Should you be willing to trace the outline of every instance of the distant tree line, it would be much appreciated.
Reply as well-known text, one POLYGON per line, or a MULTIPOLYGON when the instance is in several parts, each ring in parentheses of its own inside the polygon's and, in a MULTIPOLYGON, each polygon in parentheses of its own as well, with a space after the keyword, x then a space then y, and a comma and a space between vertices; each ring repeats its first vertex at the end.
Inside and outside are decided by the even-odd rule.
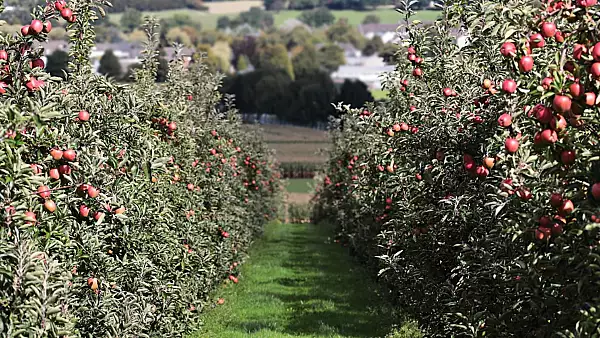
MULTIPOLYGON (((264 5, 267 10, 282 10, 286 9, 303 10, 325 7, 336 10, 342 10, 346 9, 361 10, 377 8, 378 6, 389 5, 393 5, 397 3, 397 1, 391 0, 264 0, 264 5)), ((423 9, 428 7, 433 0, 419 0, 412 5, 413 9, 423 9)))
POLYGON ((158 11, 172 9, 184 9, 182 8, 201 10, 206 10, 206 6, 203 5, 203 1, 199 0, 167 0, 169 1, 161 0, 120 0, 116 1, 111 1, 113 7, 108 9, 109 12, 122 12, 129 8, 133 8, 142 11, 158 11))
POLYGON ((357 108, 364 106, 365 102, 370 102, 374 100, 366 85, 359 81, 346 80, 341 87, 336 86, 327 72, 316 70, 304 73, 292 79, 284 69, 264 68, 251 72, 239 74, 226 78, 221 92, 235 95, 235 105, 240 112, 260 115, 267 114, 277 116, 280 120, 299 125, 305 125, 309 126, 326 121, 329 116, 337 114, 331 103, 343 102, 357 108))

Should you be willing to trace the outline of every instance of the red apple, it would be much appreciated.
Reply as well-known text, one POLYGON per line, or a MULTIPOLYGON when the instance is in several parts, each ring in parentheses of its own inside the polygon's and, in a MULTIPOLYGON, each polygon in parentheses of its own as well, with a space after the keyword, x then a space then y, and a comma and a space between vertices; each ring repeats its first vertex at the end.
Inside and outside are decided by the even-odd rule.
POLYGON ((68 165, 60 165, 58 169, 61 174, 64 175, 70 175, 71 173, 71 167, 68 165))
POLYGON ((87 218, 89 216, 90 210, 86 205, 81 205, 79 208, 79 212, 82 217, 87 218))
POLYGON ((541 28, 541 32, 542 36, 547 38, 554 37, 557 31, 556 26, 554 23, 550 22, 543 22, 541 28))
POLYGON ((599 200, 600 200, 600 183, 596 183, 592 185, 591 190, 592 195, 594 199, 599 200))
POLYGON ((58 0, 60 1, 55 1, 54 5, 56 10, 59 11, 63 10, 67 5, 66 1, 64 0, 58 0))
POLYGON ((89 121, 90 115, 88 111, 83 110, 78 113, 78 119, 81 121, 85 122, 89 121))
POLYGON ((519 60, 519 61, 518 65, 521 72, 529 72, 533 69, 534 63, 534 61, 532 57, 528 55, 524 56, 519 60))
POLYGON ((29 33, 32 34, 36 35, 41 33, 43 31, 44 27, 43 23, 39 20, 35 19, 36 20, 32 20, 29 26, 29 33))
POLYGON ((516 54, 516 50, 517 52, 516 46, 511 42, 504 42, 501 47, 500 49, 500 53, 505 57, 514 57, 516 54))
POLYGON ((544 123, 548 123, 552 121, 553 116, 552 112, 549 108, 544 106, 540 104, 538 104, 533 108, 533 112, 535 116, 540 122, 544 123))
POLYGON ((590 72, 594 78, 600 78, 600 62, 596 62, 592 64, 590 68, 590 72))
POLYGON ((45 64, 43 60, 41 59, 36 59, 32 61, 32 68, 45 68, 45 64))
POLYGON ((8 54, 6 50, 0 50, 0 60, 8 60, 8 54))
POLYGON ((591 51, 591 55, 594 59, 596 61, 600 61, 600 41, 593 46, 591 51))
POLYGON ((510 153, 514 153, 518 150, 519 146, 519 142, 514 138, 507 138, 505 141, 505 149, 510 153))
POLYGON ((510 94, 514 93, 516 91, 517 87, 517 85, 515 81, 511 79, 505 79, 502 83, 502 90, 510 94))
POLYGON ((512 123, 512 117, 510 114, 506 113, 505 113, 501 115, 498 120, 498 124, 502 127, 506 128, 510 126, 512 123))
POLYGON ((553 109, 558 112, 561 113, 565 113, 570 111, 572 103, 570 98, 568 96, 560 95, 555 95, 553 101, 553 109))
POLYGON ((554 144, 558 139, 557 134, 554 130, 548 129, 546 129, 542 131, 540 135, 542 142, 546 144, 554 144))
POLYGON ((94 187, 90 185, 90 186, 87 187, 87 193, 90 198, 95 198, 99 195, 99 191, 94 187))
POLYGON ((569 90, 570 94, 574 97, 578 97, 582 95, 583 93, 583 86, 580 85, 582 84, 577 83, 573 83, 569 86, 569 90))
POLYGON ((68 20, 71 18, 72 18, 73 14, 72 10, 68 8, 63 8, 60 12, 60 13, 63 18, 63 19, 68 20))
POLYGON ((28 25, 24 25, 26 26, 22 26, 20 31, 23 36, 25 36, 29 35, 30 31, 30 26, 28 25))
POLYGON ((552 129, 558 132, 560 132, 564 130, 567 126, 567 122, 565 118, 562 115, 558 114, 555 116, 554 116, 552 121, 550 125, 552 129))
POLYGON ((46 21, 44 24, 43 28, 43 32, 46 33, 50 33, 52 30, 52 25, 51 21, 46 21))
POLYGON ((596 103, 596 94, 593 92, 586 92, 584 95, 584 101, 587 106, 594 106, 596 103))
POLYGON ((550 205, 556 208, 560 207, 560 205, 562 205, 563 200, 562 195, 557 193, 553 193, 550 197, 550 205))
POLYGON ((50 152, 50 154, 54 160, 58 160, 57 161, 63 158, 63 151, 56 149, 52 149, 50 152))
POLYGON ((40 186, 37 191, 39 196, 42 198, 46 199, 50 197, 51 196, 51 192, 49 187, 47 186, 40 186))
POLYGON ((57 209, 55 202, 51 200, 47 200, 46 202, 45 200, 44 206, 46 209, 48 211, 52 213, 57 209))
POLYGON ((533 34, 532 34, 529 39, 529 42, 532 48, 542 48, 545 46, 545 42, 544 38, 541 34, 537 33, 533 34))
POLYGON ((574 208, 574 205, 572 201, 570 200, 564 200, 560 207, 559 208, 559 213, 564 216, 565 215, 567 215, 573 212, 574 208))
POLYGON ((61 179, 60 178, 60 173, 58 169, 54 168, 49 171, 49 175, 52 179, 57 180, 61 179))
POLYGON ((566 165, 570 165, 574 163, 576 158, 576 154, 574 150, 563 150, 561 153, 561 162, 566 165))
POLYGON ((65 160, 69 161, 73 161, 75 160, 77 155, 75 151, 71 149, 67 149, 69 150, 64 151, 63 156, 65 160))

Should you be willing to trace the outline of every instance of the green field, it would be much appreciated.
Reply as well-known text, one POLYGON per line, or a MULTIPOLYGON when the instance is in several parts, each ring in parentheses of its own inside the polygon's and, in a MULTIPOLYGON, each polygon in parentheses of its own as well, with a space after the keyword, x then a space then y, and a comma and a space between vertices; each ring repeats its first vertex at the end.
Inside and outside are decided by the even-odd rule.
MULTIPOLYGON (((375 14, 381 18, 381 23, 385 23, 389 24, 398 23, 402 18, 401 14, 390 8, 385 8, 368 11, 359 11, 347 10, 331 11, 336 18, 347 18, 350 24, 356 25, 360 24, 366 15, 375 14)), ((150 14, 160 19, 173 16, 177 14, 190 16, 194 20, 200 22, 204 30, 215 29, 218 17, 226 15, 234 18, 237 14, 214 14, 202 11, 198 11, 182 9, 180 10, 169 10, 157 12, 143 12, 147 15, 150 14)), ((275 25, 279 26, 288 19, 293 18, 297 18, 301 13, 301 11, 293 10, 287 10, 274 13, 275 19, 275 25)), ((439 11, 418 11, 413 18, 424 21, 428 21, 435 20, 439 15, 439 11)), ((109 15, 110 20, 115 24, 119 24, 121 15, 120 13, 114 13, 109 15)))
MULTIPOLYGON (((215 295, 215 300, 221 296, 226 302, 205 314, 203 330, 189 338, 252 337, 276 338, 281 337, 383 337, 391 331, 390 324, 395 322, 400 308, 391 306, 379 296, 376 283, 362 267, 358 265, 341 245, 332 241, 329 236, 332 231, 329 227, 309 224, 271 224, 266 227, 264 236, 252 248, 249 260, 244 264, 238 277, 239 284, 229 284, 215 295)), ((420 337, 420 333, 411 325, 405 323, 403 332, 397 338, 420 337)))
POLYGON ((371 93, 374 99, 377 100, 383 100, 388 98, 389 91, 388 90, 374 89, 376 90, 372 90, 371 93))
POLYGON ((310 193, 312 189, 312 184, 314 184, 314 180, 312 179, 290 179, 285 182, 287 192, 294 193, 310 193))

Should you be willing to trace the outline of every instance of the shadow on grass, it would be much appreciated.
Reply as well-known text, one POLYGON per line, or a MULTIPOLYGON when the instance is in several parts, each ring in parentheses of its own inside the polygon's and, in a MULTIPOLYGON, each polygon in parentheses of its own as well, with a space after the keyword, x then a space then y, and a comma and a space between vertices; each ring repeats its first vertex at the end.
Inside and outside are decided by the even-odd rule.
POLYGON ((281 262, 281 267, 292 272, 291 277, 282 277, 274 275, 260 283, 274 286, 254 296, 261 298, 278 300, 288 312, 287 320, 280 325, 270 322, 269 318, 251 319, 235 323, 242 332, 252 333, 267 329, 291 335, 319 336, 336 335, 351 337, 382 337, 391 331, 391 324, 395 322, 392 309, 383 305, 376 291, 376 287, 365 271, 356 264, 343 248, 336 244, 330 243, 326 237, 330 230, 313 225, 283 225, 292 228, 287 232, 282 232, 283 238, 274 237, 265 242, 260 254, 260 260, 277 261, 282 249, 286 249, 286 259, 281 262), (278 244, 270 248, 270 244, 278 244))

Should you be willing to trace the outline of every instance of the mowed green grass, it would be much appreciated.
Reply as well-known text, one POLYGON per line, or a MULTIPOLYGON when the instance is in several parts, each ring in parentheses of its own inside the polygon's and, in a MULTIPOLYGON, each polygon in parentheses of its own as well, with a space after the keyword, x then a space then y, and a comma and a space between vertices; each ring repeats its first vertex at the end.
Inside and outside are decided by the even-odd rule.
MULTIPOLYGON (((388 24, 394 24, 399 22, 403 19, 402 15, 391 8, 384 8, 380 9, 365 11, 343 10, 338 10, 332 11, 336 19, 343 18, 347 18, 350 24, 355 25, 362 23, 364 17, 370 14, 378 15, 381 19, 381 23, 388 24)), ((203 30, 210 30, 216 28, 217 19, 221 16, 225 15, 233 18, 238 14, 214 14, 202 11, 180 9, 178 10, 168 10, 157 12, 144 12, 144 15, 152 15, 159 19, 164 18, 171 17, 175 15, 189 15, 195 22, 200 22, 203 30)), ((280 25, 290 18, 297 18, 303 12, 296 10, 284 10, 286 11, 273 12, 276 26, 280 25)), ((412 19, 415 20, 430 21, 434 20, 440 15, 440 11, 432 11, 425 10, 421 11, 417 11, 415 15, 412 19)), ((114 24, 120 24, 121 13, 110 13, 109 18, 114 24)))
MULTIPOLYGON (((225 303, 205 313, 203 329, 187 338, 218 338, 267 337, 271 338, 286 337, 383 337, 391 331, 391 323, 395 322, 398 309, 389 305, 378 295, 375 283, 362 268, 349 255, 346 249, 335 243, 328 237, 332 230, 327 227, 308 224, 301 225, 272 223, 266 227, 265 234, 252 248, 249 259, 242 267, 239 277, 239 284, 226 287, 215 296, 225 298, 225 303)), ((404 327, 416 335, 398 335, 397 338, 418 337, 418 330, 408 324, 404 327)))
POLYGON ((312 179, 289 179, 285 181, 285 183, 287 192, 292 193, 310 193, 312 189, 312 185, 314 184, 314 180, 312 179))

